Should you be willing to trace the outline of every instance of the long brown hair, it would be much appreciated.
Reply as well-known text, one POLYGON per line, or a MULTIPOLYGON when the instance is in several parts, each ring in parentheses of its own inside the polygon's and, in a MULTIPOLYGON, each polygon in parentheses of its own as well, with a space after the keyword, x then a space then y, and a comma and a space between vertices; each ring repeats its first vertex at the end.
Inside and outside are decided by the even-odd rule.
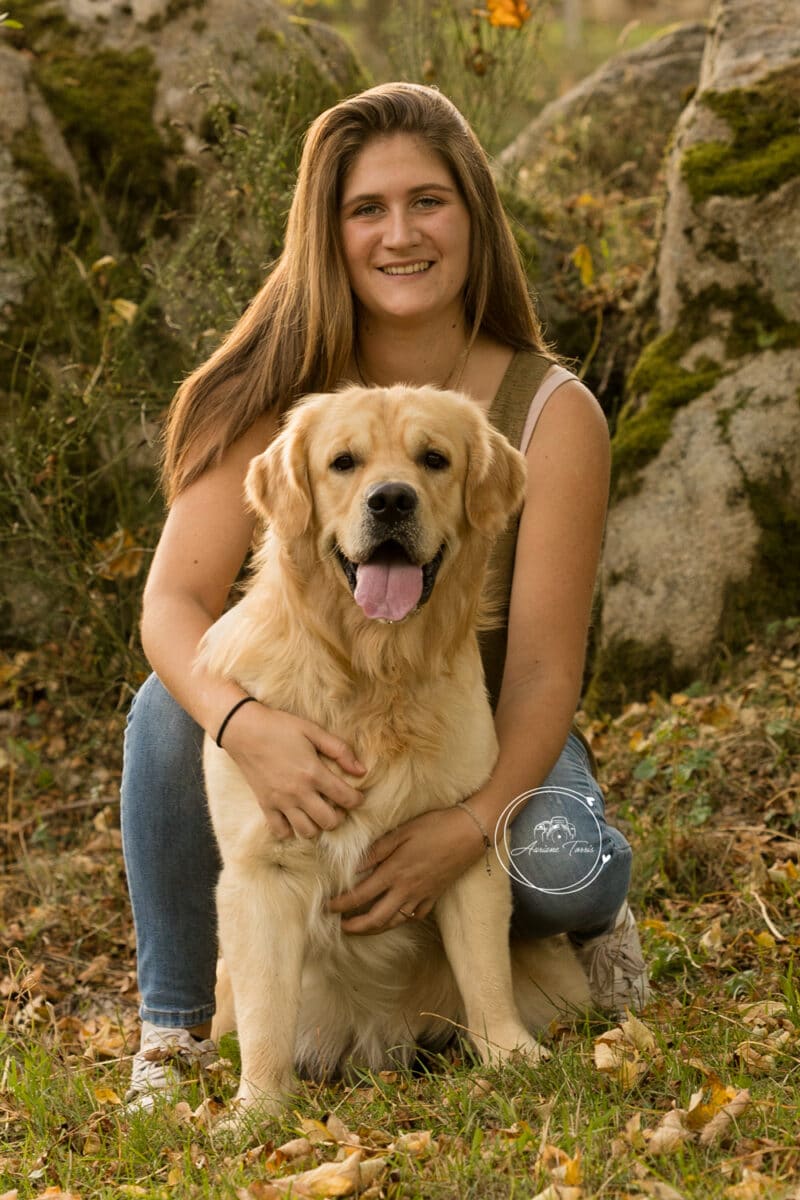
POLYGON ((436 89, 400 82, 380 85, 341 102, 317 116, 307 132, 282 252, 268 278, 219 348, 183 381, 173 400, 165 430, 163 477, 168 502, 212 464, 264 411, 284 411, 305 392, 332 390, 347 369, 355 336, 355 312, 339 234, 339 207, 343 181, 361 150, 373 138, 403 133, 419 137, 444 161, 460 190, 469 213, 471 234, 470 263, 464 298, 466 325, 473 339, 481 330, 513 348, 543 349, 541 329, 530 298, 524 271, 482 147, 458 109, 436 89))

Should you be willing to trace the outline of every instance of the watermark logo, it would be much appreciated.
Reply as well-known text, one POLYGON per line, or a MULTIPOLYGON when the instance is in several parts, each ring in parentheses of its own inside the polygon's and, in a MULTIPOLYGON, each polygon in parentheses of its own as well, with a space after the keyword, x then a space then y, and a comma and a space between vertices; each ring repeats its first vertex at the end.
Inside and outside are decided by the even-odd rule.
MULTIPOLYGON (((545 894, 558 895, 576 893, 591 885, 611 857, 602 848, 602 828, 595 811, 599 801, 594 797, 561 787, 543 786, 523 793, 512 801, 500 816, 495 829, 494 841, 500 863, 511 878, 526 887, 545 894), (512 845, 511 824, 524 806, 531 817, 525 831, 526 843, 512 845)), ((519 830, 514 841, 519 842, 519 830)))

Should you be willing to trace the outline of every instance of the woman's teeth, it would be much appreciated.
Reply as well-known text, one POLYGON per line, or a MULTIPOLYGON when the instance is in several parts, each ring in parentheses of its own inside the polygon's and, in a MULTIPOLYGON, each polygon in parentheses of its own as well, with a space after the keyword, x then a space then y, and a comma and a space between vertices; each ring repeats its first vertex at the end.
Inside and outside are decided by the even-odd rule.
POLYGON ((385 273, 392 275, 407 275, 421 272, 428 269, 432 263, 426 261, 404 266, 386 266, 380 269, 385 273))

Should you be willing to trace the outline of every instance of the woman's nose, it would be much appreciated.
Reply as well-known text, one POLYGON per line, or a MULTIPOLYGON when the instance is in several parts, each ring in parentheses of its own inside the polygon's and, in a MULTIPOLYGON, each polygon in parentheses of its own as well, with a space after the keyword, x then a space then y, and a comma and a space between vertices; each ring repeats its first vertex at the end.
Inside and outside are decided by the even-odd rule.
POLYGON ((384 235, 384 242, 387 246, 393 248, 417 245, 420 240, 420 234, 412 213, 403 208, 389 210, 384 235))

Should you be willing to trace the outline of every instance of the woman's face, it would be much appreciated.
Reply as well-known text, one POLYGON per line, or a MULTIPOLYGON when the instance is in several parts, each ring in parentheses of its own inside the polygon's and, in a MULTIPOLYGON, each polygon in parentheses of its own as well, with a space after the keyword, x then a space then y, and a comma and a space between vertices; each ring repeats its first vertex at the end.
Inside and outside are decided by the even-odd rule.
POLYGON ((370 141, 357 157, 344 180, 340 212, 341 239, 350 285, 360 307, 372 317, 405 322, 444 316, 461 321, 463 310, 462 299, 469 268, 470 242, 470 215, 447 165, 422 139, 406 134, 397 134, 370 141))

